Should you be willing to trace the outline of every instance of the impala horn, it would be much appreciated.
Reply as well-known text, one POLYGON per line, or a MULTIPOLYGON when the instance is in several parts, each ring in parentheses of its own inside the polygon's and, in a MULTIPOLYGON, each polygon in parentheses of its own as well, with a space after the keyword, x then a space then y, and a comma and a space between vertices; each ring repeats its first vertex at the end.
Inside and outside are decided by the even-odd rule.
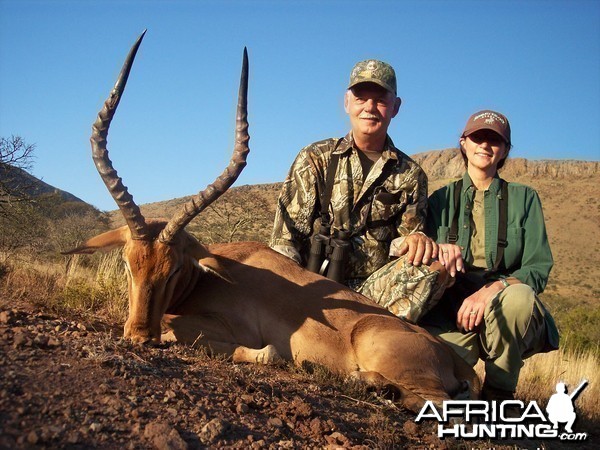
MULTIPOLYGON (((93 126, 91 140, 93 157, 97 170, 122 213, 134 239, 145 240, 151 239, 144 217, 113 167, 108 155, 108 151, 106 147, 108 130, 124 90, 137 51, 146 32, 146 29, 139 37, 129 52, 118 79, 111 93, 93 126)), ((246 164, 246 158, 249 151, 249 140, 247 114, 248 68, 247 49, 244 48, 242 72, 239 90, 236 120, 236 129, 234 151, 229 165, 217 179, 185 204, 171 219, 159 235, 159 241, 166 244, 171 244, 178 233, 196 216, 225 192, 236 180, 246 164)))
POLYGON ((92 135, 90 139, 92 148, 92 156, 97 169, 108 190, 120 209, 130 230, 133 239, 144 240, 150 239, 148 227, 140 210, 115 170, 109 157, 107 147, 107 138, 109 127, 123 93, 137 51, 146 32, 145 29, 130 50, 116 83, 92 127, 92 135))
POLYGON ((249 140, 247 114, 248 68, 248 60, 247 49, 244 47, 242 70, 239 91, 236 118, 236 129, 234 150, 229 165, 218 178, 186 203, 179 210, 171 219, 159 235, 159 241, 166 244, 171 244, 176 235, 196 216, 225 192, 236 180, 246 165, 246 160, 249 149, 248 144, 249 140))

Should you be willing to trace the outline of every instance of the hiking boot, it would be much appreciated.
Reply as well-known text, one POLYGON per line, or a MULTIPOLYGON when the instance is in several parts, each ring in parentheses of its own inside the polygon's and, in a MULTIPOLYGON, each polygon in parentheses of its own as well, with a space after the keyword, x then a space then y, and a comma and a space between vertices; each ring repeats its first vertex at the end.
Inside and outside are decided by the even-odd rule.
POLYGON ((498 402, 508 400, 515 400, 514 392, 493 387, 488 384, 484 382, 484 384, 482 388, 481 395, 482 400, 489 401, 494 401, 494 400, 498 402))
MULTIPOLYGON (((515 400, 514 392, 489 386, 485 381, 481 393, 481 399, 490 403, 495 400, 496 406, 499 409, 502 402, 511 400, 515 400)), ((522 417, 522 412, 518 406, 512 404, 507 406, 503 407, 504 413, 504 417, 509 418, 518 418, 522 417)))

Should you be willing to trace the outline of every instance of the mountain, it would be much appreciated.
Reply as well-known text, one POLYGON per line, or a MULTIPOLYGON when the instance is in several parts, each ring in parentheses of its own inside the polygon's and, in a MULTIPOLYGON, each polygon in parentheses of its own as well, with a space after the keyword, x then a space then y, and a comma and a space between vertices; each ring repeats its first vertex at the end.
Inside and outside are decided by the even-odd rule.
POLYGON ((56 195, 62 200, 68 202, 77 202, 86 203, 74 195, 50 185, 30 174, 22 169, 5 164, 0 164, 0 172, 1 176, 0 185, 0 195, 2 192, 1 188, 5 188, 10 192, 17 192, 32 197, 36 197, 44 195, 56 195))
MULTIPOLYGON (((587 177, 597 175, 600 171, 600 162, 596 162, 569 160, 529 160, 522 158, 509 158, 501 171, 501 176, 509 180, 516 178, 542 178, 547 177, 554 178, 587 177)), ((465 170, 463 160, 458 149, 453 148, 443 150, 429 151, 411 156, 424 170, 431 181, 446 180, 461 177, 465 170)))

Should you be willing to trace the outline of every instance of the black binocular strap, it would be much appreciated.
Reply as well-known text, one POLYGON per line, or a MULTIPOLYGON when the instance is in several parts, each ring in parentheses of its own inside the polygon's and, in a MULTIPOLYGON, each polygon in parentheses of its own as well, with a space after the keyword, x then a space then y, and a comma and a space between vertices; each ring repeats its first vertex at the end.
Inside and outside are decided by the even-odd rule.
POLYGON ((454 194, 454 214, 448 236, 448 243, 455 244, 458 239, 458 220, 460 205, 460 201, 462 190, 463 182, 462 178, 455 183, 454 194))
POLYGON ((330 161, 327 167, 327 171, 325 185, 320 199, 321 203, 321 227, 325 224, 330 224, 331 219, 329 215, 329 207, 331 199, 334 181, 340 157, 340 153, 333 153, 331 157, 330 161))
MULTIPOLYGON (((508 204, 508 183, 504 180, 500 178, 501 188, 501 195, 499 199, 499 209, 498 240, 496 259, 493 267, 488 271, 495 272, 498 270, 502 262, 504 250, 508 244, 507 239, 508 204)), ((448 242, 454 244, 458 241, 458 220, 463 182, 462 178, 455 183, 454 198, 454 214, 448 236, 448 242)))

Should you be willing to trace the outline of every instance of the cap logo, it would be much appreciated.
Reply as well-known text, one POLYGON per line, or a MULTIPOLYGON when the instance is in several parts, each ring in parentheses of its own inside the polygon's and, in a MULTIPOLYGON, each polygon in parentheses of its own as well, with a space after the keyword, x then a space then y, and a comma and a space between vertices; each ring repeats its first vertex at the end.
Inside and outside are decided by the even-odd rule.
POLYGON ((484 119, 484 123, 492 125, 495 121, 497 121, 504 125, 506 124, 506 122, 502 117, 497 114, 493 112, 485 112, 483 113, 478 115, 472 118, 474 119, 471 120, 476 121, 482 119, 484 119))
POLYGON ((361 82, 371 81, 394 93, 396 92, 396 78, 394 70, 392 67, 385 63, 380 61, 371 59, 357 63, 351 72, 349 88, 361 82))
POLYGON ((359 67, 355 67, 352 74, 352 78, 360 77, 361 78, 373 78, 377 76, 376 72, 378 68, 378 62, 370 60, 364 68, 359 67))

